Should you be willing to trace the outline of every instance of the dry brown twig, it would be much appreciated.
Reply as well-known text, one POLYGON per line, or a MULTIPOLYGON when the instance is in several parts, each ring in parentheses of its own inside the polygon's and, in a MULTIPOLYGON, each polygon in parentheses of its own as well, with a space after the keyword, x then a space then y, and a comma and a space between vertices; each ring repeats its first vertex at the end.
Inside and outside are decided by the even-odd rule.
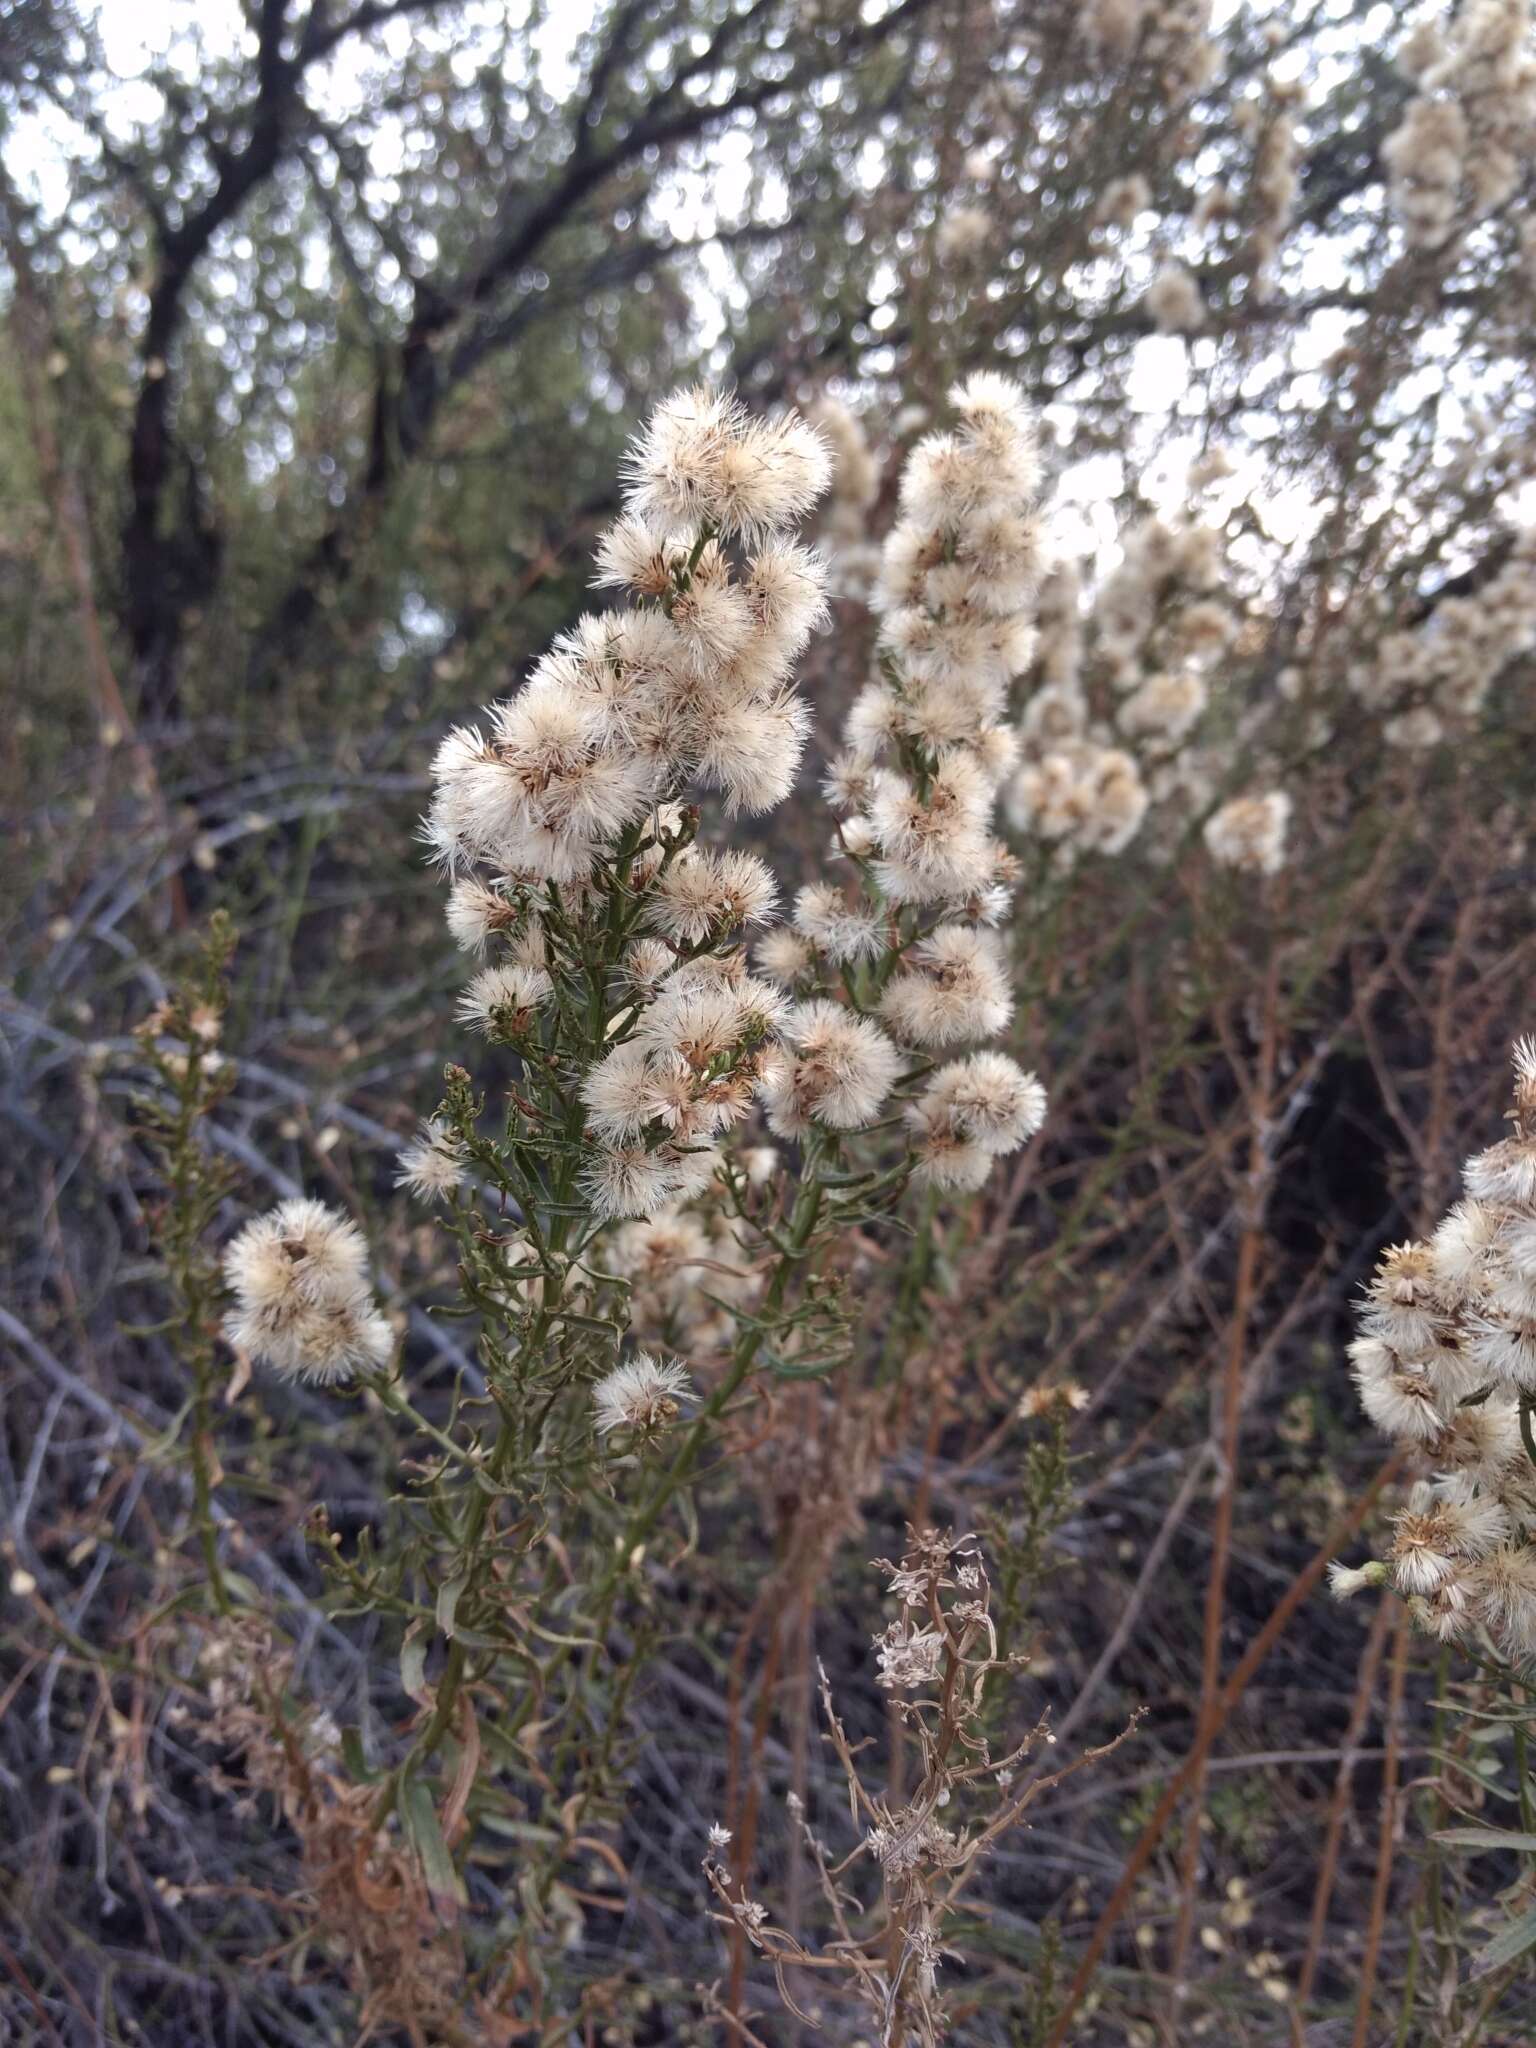
POLYGON ((805 2024, 817 2023, 796 2001, 785 1974, 791 1969, 818 1972, 864 2007, 878 2024, 882 2048, 933 2048, 947 2036, 947 2017, 938 1984, 948 1922, 991 1847, 1049 1790, 1120 1746, 1136 1727, 1136 1715, 1116 1738, 1044 1774, 1018 1781, 1021 1765, 1057 1740, 1043 1718, 1001 1757, 993 1756, 982 1715, 988 1681, 1020 1661, 999 1654, 985 1563, 975 1538, 913 1528, 900 1563, 883 1562, 898 1615, 875 1639, 880 1685, 891 1694, 895 1714, 915 1740, 921 1772, 910 1799, 872 1791, 836 1706, 826 1671, 819 1671, 825 1732, 847 1791, 849 1821, 864 1837, 844 1858, 835 1861, 793 1793, 790 1814, 808 1852, 833 1935, 818 1951, 777 1923, 722 1858, 730 1840, 726 1829, 713 1830, 703 1872, 721 1910, 715 1918, 769 1962, 784 2005, 805 2024), (866 1906, 844 1880, 863 1858, 879 1871, 880 1895, 866 1906))

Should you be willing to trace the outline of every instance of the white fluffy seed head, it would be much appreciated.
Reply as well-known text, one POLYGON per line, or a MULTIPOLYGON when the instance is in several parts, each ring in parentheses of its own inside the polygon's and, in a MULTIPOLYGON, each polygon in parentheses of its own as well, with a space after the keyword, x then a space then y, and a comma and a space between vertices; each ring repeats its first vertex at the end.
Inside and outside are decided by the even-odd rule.
POLYGON ((996 1035, 1006 1027, 1012 1010, 1012 995, 997 942, 990 933, 960 924, 943 924, 913 949, 911 966, 891 979, 880 1004, 881 1018, 900 1039, 927 1048, 940 1049, 996 1035))
POLYGON ((461 995, 457 1010, 459 1021, 496 1039, 513 1040, 526 1036, 539 1012, 552 995, 553 985, 550 975, 540 968, 514 963, 490 967, 477 974, 461 995))
POLYGON ((874 1122, 904 1063, 897 1048, 874 1023, 825 998, 794 1005, 781 1027, 793 1054, 763 1088, 763 1097, 770 1128, 781 1137, 803 1136, 814 1122, 838 1131, 859 1129, 874 1122))
POLYGON ((1292 802, 1287 794, 1277 790, 1254 796, 1242 796, 1229 801, 1208 820, 1204 828, 1204 839, 1213 858, 1221 865, 1265 877, 1278 873, 1285 863, 1287 834, 1292 802))
POLYGON ((602 1220, 652 1217, 701 1192, 713 1176, 717 1156, 710 1148, 686 1149, 664 1143, 650 1149, 640 1144, 593 1146, 583 1169, 582 1184, 595 1215, 602 1220))
POLYGON ((1350 1345, 1351 1369, 1363 1407, 1376 1426, 1395 1440, 1407 1443, 1429 1444, 1437 1439, 1454 1411, 1455 1401, 1425 1374, 1403 1369, 1400 1359, 1376 1338, 1364 1337, 1350 1345))
POLYGON ((666 595, 672 587, 674 566, 686 560, 687 551, 641 518, 627 513, 606 530, 598 542, 595 582, 598 586, 629 588, 644 596, 656 598, 666 595))
POLYGON ((632 1041, 612 1048, 583 1078, 580 1094, 587 1111, 587 1128, 606 1143, 620 1145, 633 1141, 658 1114, 662 1091, 653 1072, 652 1049, 632 1041))
POLYGON ((842 966, 877 957, 887 942, 886 924, 877 906, 861 895, 850 898, 843 888, 833 883, 812 883, 801 889, 795 900, 793 921, 796 932, 834 965, 842 966))
POLYGON ((710 527, 723 536, 753 540, 788 529, 803 519, 826 489, 831 477, 831 458, 821 435, 792 412, 770 420, 753 419, 735 399, 701 387, 677 392, 660 405, 632 447, 627 464, 632 512, 664 529, 710 527))
POLYGON ((692 1396, 694 1390, 687 1371, 674 1361, 662 1361, 643 1351, 609 1371, 593 1388, 593 1404, 596 1429, 605 1435, 622 1428, 641 1436, 651 1436, 676 1419, 680 1402, 692 1396))
POLYGON ((393 1333, 372 1299, 363 1237, 352 1222, 317 1201, 291 1199, 249 1224, 225 1250, 224 1275, 235 1301, 223 1324, 225 1338, 238 1349, 286 1376, 326 1385, 344 1380, 366 1365, 382 1365, 393 1347, 393 1333))
POLYGON ((1176 746, 1196 727, 1206 707, 1208 692, 1204 679, 1192 671, 1152 676, 1120 704, 1115 721, 1126 734, 1140 735, 1169 748, 1176 746))
POLYGON ((732 849, 721 853, 695 849, 665 870, 654 886, 646 906, 646 919, 655 930, 681 945, 696 946, 709 939, 718 940, 743 927, 764 924, 773 913, 778 889, 771 873, 757 855, 732 849))
POLYGON ((318 1201, 302 1198, 285 1201, 247 1225, 225 1250, 223 1265, 225 1282, 241 1303, 261 1307, 299 1302, 322 1307, 350 1300, 366 1280, 367 1246, 355 1223, 318 1201))
POLYGON ((365 1296, 329 1306, 302 1305, 288 1310, 238 1308, 225 1317, 222 1330, 228 1343, 286 1377, 320 1385, 343 1383, 364 1368, 383 1366, 392 1352, 394 1339, 390 1324, 365 1296))
POLYGON ((446 914, 450 932, 462 950, 483 954, 495 934, 510 930, 519 920, 518 908, 498 891, 474 878, 461 878, 451 886, 446 914))
POLYGON ((1018 1149, 1042 1127, 1047 1107, 1046 1092, 1034 1074, 1026 1072, 1005 1055, 985 1050, 945 1066, 930 1082, 924 1096, 931 1102, 943 1105, 966 1136, 991 1154, 1002 1155, 1018 1149))
POLYGON ((418 1137, 398 1154, 396 1184, 423 1201, 444 1201, 464 1184, 467 1176, 463 1147, 455 1133, 436 1119, 422 1123, 418 1137))
POLYGON ((951 1109, 940 1101, 926 1096, 906 1109, 905 1120, 914 1159, 913 1177, 916 1184, 947 1193, 968 1193, 980 1190, 992 1171, 996 1155, 967 1135, 951 1109))
POLYGON ((771 642, 780 660, 786 663, 798 656, 814 632, 827 622, 827 570, 824 558, 815 550, 781 539, 764 546, 748 561, 743 593, 758 630, 771 642))
POLYGON ((752 702, 720 715, 703 735, 698 756, 699 772, 725 793, 728 812, 762 813, 783 801, 792 788, 809 727, 809 713, 798 699, 782 695, 767 701, 752 702))
POLYGON ((697 970, 706 964, 701 960, 692 971, 680 971, 669 978, 635 1026, 636 1043, 680 1059, 696 1071, 702 1071, 723 1057, 760 1044, 774 1033, 787 1006, 778 990, 761 981, 727 974, 701 975, 697 970))
POLYGON ((1514 1136, 1475 1155, 1464 1164, 1464 1182, 1469 1196, 1475 1201, 1491 1205, 1529 1207, 1536 1199, 1536 1140, 1514 1136))
POLYGON ((754 956, 758 971, 780 986, 789 987, 815 972, 815 957, 811 943, 797 931, 786 925, 771 930, 758 942, 754 956))

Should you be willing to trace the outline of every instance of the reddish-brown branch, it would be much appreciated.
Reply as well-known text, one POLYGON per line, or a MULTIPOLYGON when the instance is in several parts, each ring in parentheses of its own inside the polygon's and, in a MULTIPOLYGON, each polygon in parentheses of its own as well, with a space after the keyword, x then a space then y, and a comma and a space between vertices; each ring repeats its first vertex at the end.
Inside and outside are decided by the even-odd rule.
POLYGON ((1403 1458, 1394 1454, 1330 1530, 1325 1539, 1292 1582, 1221 1689, 1210 1727, 1198 1737, 1183 1765, 1171 1779, 1131 1851, 1122 1874, 1097 1921, 1044 2048, 1064 2048, 1078 2010, 1140 1878, 1222 1727, 1298 1610, 1323 1578, 1328 1562, 1367 1519, 1383 1489, 1398 1476, 1403 1458))
POLYGON ((1250 1137, 1246 1185, 1243 1191, 1244 1213, 1222 1385, 1218 1489, 1211 1565, 1205 1600, 1200 1710, 1197 1725, 1197 1760, 1191 1782, 1192 1793, 1183 1844, 1180 1901, 1170 1968, 1170 1996, 1176 2007, 1183 1989, 1193 1925, 1198 1878, 1205 1783, 1204 1759, 1215 1738, 1221 1675, 1221 1648, 1237 1489, 1239 1442, 1250 1323, 1255 1301, 1263 1239, 1266 1187, 1270 1172, 1271 1102, 1278 1033, 1278 950, 1272 944, 1265 988, 1263 1035, 1249 1099, 1250 1137))
POLYGON ((1399 1814, 1401 1717, 1407 1661, 1409 1625, 1406 1607, 1401 1607, 1396 1620, 1389 1686, 1379 1845, 1351 2048, 1367 2048, 1386 1911, 1390 1892, 1399 1814))
POLYGON ((1311 1997, 1327 1925, 1356 1755, 1371 1707, 1391 1619, 1391 1606, 1385 1599, 1377 1606, 1361 1659, 1354 1700, 1341 1747, 1341 1755, 1330 1802, 1303 1963, 1296 1989, 1296 2008, 1304 2009, 1311 1997))

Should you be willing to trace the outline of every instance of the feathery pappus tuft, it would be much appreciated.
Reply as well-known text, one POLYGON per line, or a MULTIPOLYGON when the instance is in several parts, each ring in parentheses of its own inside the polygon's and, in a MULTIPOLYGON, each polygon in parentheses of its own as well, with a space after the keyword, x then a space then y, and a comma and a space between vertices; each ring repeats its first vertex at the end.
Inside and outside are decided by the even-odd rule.
POLYGON ((515 1040, 526 1035, 538 1013, 549 1000, 553 990, 552 978, 545 970, 513 963, 486 968, 476 975, 460 996, 457 1013, 460 1022, 470 1025, 492 1038, 515 1040))
POLYGON ((603 1436, 621 1428, 640 1436, 651 1436, 676 1419, 681 1402, 693 1396, 694 1388, 685 1368, 673 1361, 662 1361, 643 1351, 613 1369, 595 1385, 592 1396, 596 1428, 603 1436))
POLYGON ((780 1029, 793 1051, 781 1070, 766 1083, 763 1095, 770 1130, 785 1138, 802 1137, 814 1122, 836 1131, 854 1131, 873 1123, 899 1075, 904 1061, 896 1046, 874 1023, 825 998, 794 1005, 780 1029))
POLYGON ((1207 821, 1203 833, 1210 855, 1221 865, 1262 876, 1273 876, 1285 865, 1287 832, 1291 810, 1291 799, 1282 791, 1272 791, 1261 795, 1237 797, 1226 804, 1207 821))
POLYGON ((647 921, 668 939, 692 947, 747 926, 763 924, 773 914, 778 888, 768 868, 756 855, 735 849, 719 853, 692 849, 661 874, 654 885, 647 906, 647 921))
POLYGON ((248 1224, 226 1248, 222 1269, 235 1304, 223 1321, 228 1343, 286 1376, 325 1385, 347 1379, 363 1367, 382 1365, 393 1348, 393 1331, 374 1303, 363 1236, 350 1220, 315 1200, 298 1199, 285 1202, 248 1224))
POLYGON ((396 1184, 424 1201, 444 1201, 464 1184, 467 1176, 462 1146, 455 1132, 433 1118, 423 1123, 418 1138, 399 1153, 396 1184))

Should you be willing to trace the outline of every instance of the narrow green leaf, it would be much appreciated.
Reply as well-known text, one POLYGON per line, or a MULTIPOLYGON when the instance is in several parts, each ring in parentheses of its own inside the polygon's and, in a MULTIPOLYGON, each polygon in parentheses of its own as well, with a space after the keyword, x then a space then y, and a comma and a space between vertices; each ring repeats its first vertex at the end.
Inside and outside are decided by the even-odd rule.
POLYGON ((177 1443, 183 1424, 194 1406, 194 1400, 189 1397, 170 1419, 165 1428, 160 1434, 144 1439, 137 1454, 141 1462, 155 1461, 166 1455, 177 1443))
POLYGON ((467 1904, 467 1896, 444 1838, 429 1788, 419 1781, 410 1780, 401 1787, 398 1806, 405 1830, 416 1852, 430 1891, 439 1903, 467 1904))
POLYGON ((552 1319, 583 1328, 594 1330, 617 1342, 622 1340, 625 1331, 613 1321, 563 1309, 558 1309, 549 1312, 552 1319))
POLYGON ((1431 1746, 1427 1753, 1460 1775, 1474 1780, 1482 1791, 1511 1805, 1518 1804, 1518 1792, 1498 1783, 1495 1775, 1500 1767, 1498 1757, 1487 1756, 1475 1763, 1462 1755, 1431 1746))
POLYGON ((761 1354, 772 1376, 782 1380, 808 1380, 825 1378, 846 1361, 847 1353, 825 1355, 806 1361, 787 1361, 764 1345, 761 1354))
POLYGON ((240 1604, 252 1608, 260 1608, 263 1597, 256 1585, 244 1574, 226 1567, 223 1573, 225 1587, 240 1604))
POLYGON ((494 1813, 486 1813, 479 1816, 479 1825, 488 1831, 511 1839, 545 1845, 557 1845, 562 1839, 557 1830, 531 1823, 514 1820, 494 1813))
POLYGON ((1439 1830, 1433 1837, 1437 1841, 1458 1847, 1497 1849, 1536 1855, 1536 1833, 1475 1826, 1439 1830))
POLYGON ((428 1643, 427 1635, 419 1622, 408 1627, 400 1652, 400 1667, 402 1687, 408 1697, 419 1700, 425 1691, 425 1665, 428 1643))
POLYGON ((350 1777, 355 1781, 365 1783, 376 1783, 380 1774, 368 1767, 359 1730, 354 1726, 347 1726, 341 1731, 341 1750, 350 1777))
POLYGON ((455 1633, 455 1618, 457 1603, 464 1589, 465 1580, 461 1577, 449 1577, 439 1588, 436 1601, 436 1617, 438 1626, 446 1636, 452 1637, 455 1633))
POLYGON ((1482 1976, 1514 1960, 1536 1944, 1536 1906, 1532 1906, 1485 1946, 1473 1960, 1474 1975, 1482 1976))
POLYGON ((506 1651, 510 1646, 502 1639, 455 1623, 452 1633, 455 1640, 467 1649, 477 1650, 506 1651))

